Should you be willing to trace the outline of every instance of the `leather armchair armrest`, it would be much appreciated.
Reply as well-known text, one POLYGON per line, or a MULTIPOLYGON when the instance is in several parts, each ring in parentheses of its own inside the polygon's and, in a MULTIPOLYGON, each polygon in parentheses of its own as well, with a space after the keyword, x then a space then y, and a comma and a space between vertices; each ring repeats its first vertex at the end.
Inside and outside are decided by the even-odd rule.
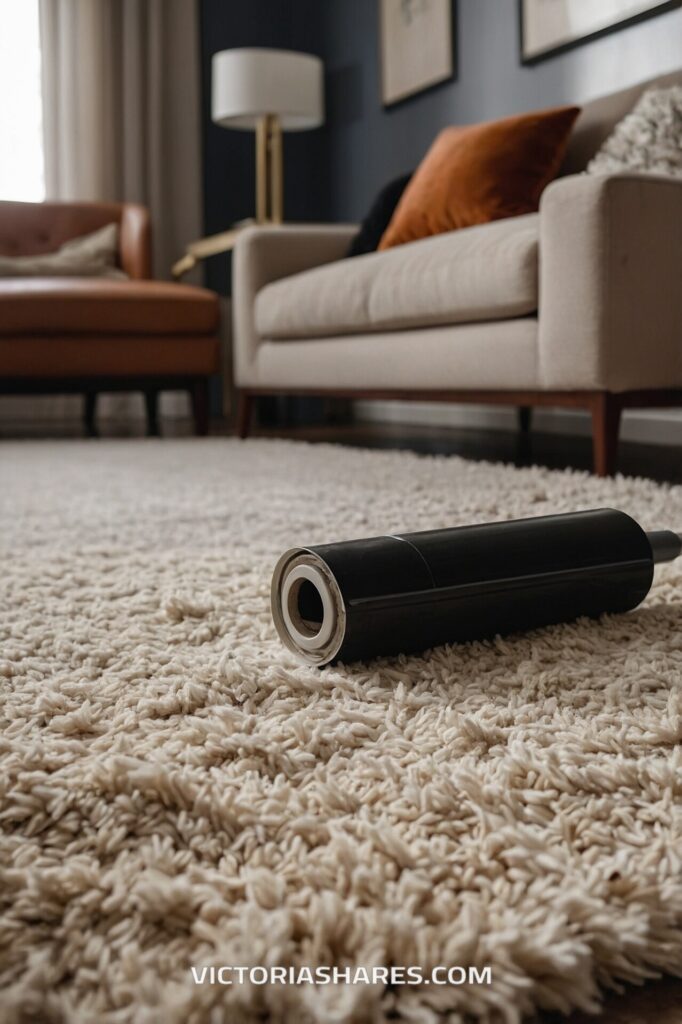
POLYGON ((545 190, 540 207, 540 264, 539 343, 540 375, 543 386, 552 389, 590 389, 620 391, 682 386, 682 180, 634 173, 601 176, 584 174, 558 179, 545 190))
POLYGON ((151 256, 151 229, 149 213, 145 207, 139 204, 123 203, 120 225, 120 256, 121 268, 131 279, 142 280, 150 279, 152 275, 151 256))
POLYGON ((358 229, 356 225, 346 224, 284 225, 257 225, 239 231, 233 252, 232 290, 235 378, 238 385, 245 386, 257 383, 255 364, 259 339, 255 324, 255 298, 261 288, 273 281, 342 258, 358 229))

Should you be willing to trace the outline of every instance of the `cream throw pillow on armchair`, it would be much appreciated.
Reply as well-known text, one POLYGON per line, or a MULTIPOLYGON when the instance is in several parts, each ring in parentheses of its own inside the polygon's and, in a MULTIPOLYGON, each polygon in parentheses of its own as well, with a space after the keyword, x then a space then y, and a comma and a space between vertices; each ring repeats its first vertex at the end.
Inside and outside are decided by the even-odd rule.
POLYGON ((53 277, 58 276, 101 277, 126 279, 127 275, 116 265, 118 250, 118 224, 112 223, 90 234, 72 239, 66 242, 55 252, 29 256, 12 257, 0 256, 0 277, 53 277))

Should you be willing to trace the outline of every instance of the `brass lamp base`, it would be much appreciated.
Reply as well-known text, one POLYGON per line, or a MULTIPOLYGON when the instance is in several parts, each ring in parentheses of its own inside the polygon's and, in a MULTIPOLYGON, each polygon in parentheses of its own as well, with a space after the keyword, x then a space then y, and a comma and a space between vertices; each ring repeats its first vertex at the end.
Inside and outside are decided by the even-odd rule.
MULTIPOLYGON (((259 119, 256 130, 256 224, 281 224, 283 220, 283 162, 281 125, 277 115, 267 115, 259 119)), ((253 221, 246 221, 236 225, 230 230, 192 242, 187 247, 185 253, 172 267, 173 278, 178 279, 193 268, 198 261, 217 254, 229 251, 234 247, 239 231, 253 221)))
POLYGON ((280 119, 275 115, 265 115, 259 119, 256 129, 256 222, 261 223, 281 223, 283 218, 283 179, 282 134, 280 119))

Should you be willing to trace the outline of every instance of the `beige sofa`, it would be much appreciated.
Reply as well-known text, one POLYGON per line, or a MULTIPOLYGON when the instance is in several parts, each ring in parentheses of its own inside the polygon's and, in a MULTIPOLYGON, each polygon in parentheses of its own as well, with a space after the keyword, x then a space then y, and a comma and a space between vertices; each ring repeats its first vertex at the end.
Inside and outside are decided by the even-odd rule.
MULTIPOLYGON (((633 407, 682 405, 682 181, 630 173, 599 177, 580 173, 615 124, 634 104, 648 82, 585 105, 576 125, 562 175, 545 190, 538 213, 453 232, 352 259, 341 259, 356 228, 350 225, 252 227, 240 234, 234 252, 233 292, 236 384, 239 392, 238 430, 242 437, 248 433, 253 397, 265 394, 314 395, 510 404, 525 408, 539 405, 585 407, 592 413, 595 472, 603 476, 614 470, 621 410, 633 407)), ((682 83, 681 71, 652 81, 662 84, 682 83)))

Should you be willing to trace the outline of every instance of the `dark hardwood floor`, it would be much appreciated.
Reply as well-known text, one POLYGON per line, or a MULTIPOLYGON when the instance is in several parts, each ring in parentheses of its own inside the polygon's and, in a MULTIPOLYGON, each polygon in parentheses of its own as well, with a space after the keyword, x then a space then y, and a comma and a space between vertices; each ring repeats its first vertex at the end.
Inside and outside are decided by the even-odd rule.
MULTIPOLYGON (((338 443, 361 447, 406 449, 426 454, 455 454, 468 459, 510 463, 519 466, 540 465, 555 469, 573 468, 590 471, 592 464, 591 438, 570 435, 534 433, 527 434, 511 431, 360 422, 346 425, 315 426, 283 428, 256 428, 252 436, 288 437, 313 442, 338 443)), ((663 482, 682 483, 682 446, 644 444, 622 441, 619 448, 618 472, 628 476, 642 476, 663 482)))
MULTIPOLYGON (((359 447, 405 449, 425 454, 455 454, 468 459, 510 463, 519 466, 539 465, 555 469, 571 468, 590 471, 592 463, 592 447, 590 437, 534 432, 527 434, 515 431, 364 422, 303 426, 255 427, 251 436, 287 438, 316 443, 336 443, 359 447)), ((642 476, 663 482, 682 483, 682 446, 645 444, 620 441, 617 472, 630 476, 642 476)), ((81 437, 84 429, 78 420, 55 424, 42 423, 28 427, 24 424, 7 422, 0 423, 0 438, 81 437)), ((100 436, 105 437, 130 437, 144 435, 144 422, 138 420, 131 422, 108 421, 100 424, 100 436)), ((187 436, 193 433, 191 420, 161 420, 161 436, 187 436)), ((213 419, 210 432, 214 436, 230 435, 234 431, 229 421, 213 419)))

